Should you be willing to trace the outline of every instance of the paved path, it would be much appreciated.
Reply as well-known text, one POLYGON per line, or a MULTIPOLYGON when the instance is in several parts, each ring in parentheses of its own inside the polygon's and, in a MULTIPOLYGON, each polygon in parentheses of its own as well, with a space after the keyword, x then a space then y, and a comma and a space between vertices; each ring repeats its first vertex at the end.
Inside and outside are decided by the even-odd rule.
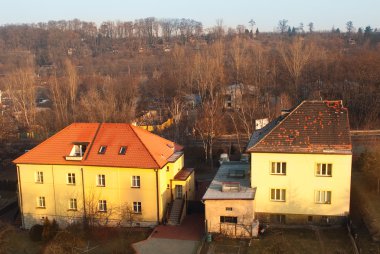
POLYGON ((196 253, 199 244, 204 232, 203 227, 204 223, 204 219, 203 215, 199 214, 190 214, 192 215, 187 215, 180 226, 158 225, 153 231, 150 237, 143 241, 133 244, 133 246, 137 253, 144 254, 172 254, 176 253, 187 254, 191 254, 196 253))

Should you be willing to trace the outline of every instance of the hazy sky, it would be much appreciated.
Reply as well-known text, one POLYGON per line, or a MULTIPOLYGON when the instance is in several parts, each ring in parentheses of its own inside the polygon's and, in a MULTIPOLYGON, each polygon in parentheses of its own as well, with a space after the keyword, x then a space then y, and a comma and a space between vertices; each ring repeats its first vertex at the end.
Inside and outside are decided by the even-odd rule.
POLYGON ((202 22, 205 27, 215 26, 217 19, 223 19, 225 26, 234 27, 239 24, 247 26, 250 19, 255 20, 260 31, 274 31, 280 19, 287 19, 290 26, 298 26, 300 22, 307 24, 312 21, 315 25, 315 30, 329 30, 333 26, 338 27, 344 32, 346 22, 351 20, 356 28, 369 25, 380 28, 380 0, 318 0, 312 1, 302 0, 230 0, 99 0, 0 0, 0 24, 45 22, 49 20, 67 20, 76 18, 86 21, 93 21, 99 24, 103 21, 112 20, 127 20, 132 21, 136 19, 153 16, 157 18, 191 18, 202 22))

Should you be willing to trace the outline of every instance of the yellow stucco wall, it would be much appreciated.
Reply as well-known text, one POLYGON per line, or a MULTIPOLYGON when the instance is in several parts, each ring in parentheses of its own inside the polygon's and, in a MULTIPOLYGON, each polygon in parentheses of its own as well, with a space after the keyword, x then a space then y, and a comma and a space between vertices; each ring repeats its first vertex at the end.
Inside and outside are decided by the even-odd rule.
POLYGON ((251 183, 252 187, 257 187, 255 199, 256 203, 255 212, 262 213, 295 214, 324 215, 337 215, 341 216, 349 214, 351 175, 351 155, 301 154, 269 153, 251 153, 251 183), (332 177, 321 177, 315 175, 316 163, 333 163, 332 177), (331 200, 331 204, 315 204, 315 191, 320 190, 331 191, 332 195, 331 200), (276 202, 270 200, 270 188, 286 189, 286 202, 276 202), (271 162, 287 162, 286 175, 271 175, 271 162))
POLYGON ((227 235, 234 236, 249 236, 251 229, 252 224, 254 220, 254 200, 205 200, 205 216, 207 227, 208 232, 222 233, 227 235), (220 216, 232 216, 237 217, 237 225, 230 223, 220 223, 220 216), (232 211, 225 210, 227 207, 232 209, 232 211))
MULTIPOLYGON (((31 165, 23 164, 18 166, 18 170, 20 182, 22 211, 24 216, 24 226, 28 228, 36 223, 41 222, 42 217, 54 218, 60 221, 75 219, 80 219, 86 204, 86 209, 89 210, 89 206, 93 206, 97 207, 99 200, 107 200, 107 210, 110 211, 110 219, 119 220, 120 216, 121 207, 127 205, 132 208, 133 202, 141 202, 142 208, 142 213, 135 216, 135 220, 147 225, 153 224, 157 223, 156 181, 156 173, 154 169, 125 168, 86 166, 58 165, 31 165), (69 202, 70 198, 77 198, 78 211, 69 211, 69 202), (40 195, 45 197, 46 208, 37 208, 37 199, 40 195), (105 187, 97 186, 97 177, 100 173, 105 175, 105 187), (132 188, 132 176, 140 176, 140 188, 132 188), (37 171, 43 172, 44 182, 41 184, 35 182, 35 176, 37 171), (75 185, 67 183, 67 173, 75 173, 75 185), (82 173, 83 172, 84 188, 83 190, 82 173), (83 195, 85 198, 85 203, 83 200, 83 195)), ((183 154, 176 162, 167 164, 163 168, 158 170, 159 199, 160 221, 163 218, 167 203, 171 201, 171 192, 170 181, 179 170, 183 168, 184 158, 183 154), (166 170, 168 165, 169 171, 166 170)))

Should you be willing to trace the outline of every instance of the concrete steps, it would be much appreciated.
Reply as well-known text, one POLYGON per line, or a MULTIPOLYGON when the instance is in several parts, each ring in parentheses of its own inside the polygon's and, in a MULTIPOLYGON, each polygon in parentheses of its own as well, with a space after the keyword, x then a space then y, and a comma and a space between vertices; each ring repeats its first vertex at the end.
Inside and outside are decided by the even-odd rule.
POLYGON ((185 200, 179 199, 175 199, 173 202, 169 217, 168 221, 168 225, 178 225, 180 224, 180 220, 182 211, 182 205, 184 201, 185 200))

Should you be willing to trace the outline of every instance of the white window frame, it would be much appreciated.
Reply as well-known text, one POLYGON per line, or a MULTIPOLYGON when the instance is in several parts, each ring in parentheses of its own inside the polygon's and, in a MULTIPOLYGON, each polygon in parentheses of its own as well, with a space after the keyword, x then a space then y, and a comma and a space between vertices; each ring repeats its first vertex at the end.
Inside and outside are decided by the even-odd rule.
POLYGON ((316 190, 315 193, 315 203, 318 204, 331 204, 332 194, 332 192, 327 190, 316 190))
POLYGON ((287 165, 287 163, 285 162, 271 162, 271 174, 274 175, 286 175, 287 165))
POLYGON ((37 199, 37 207, 40 208, 46 208, 46 204, 45 197, 43 196, 39 196, 37 199))
POLYGON ((316 164, 316 168, 315 175, 317 176, 328 177, 332 177, 333 164, 331 163, 318 163, 316 164))
POLYGON ((98 154, 105 154, 106 150, 107 150, 107 146, 102 145, 102 146, 99 147, 98 154))
POLYGON ((286 202, 286 189, 276 188, 271 188, 270 191, 270 199, 271 201, 280 202, 286 202), (273 194, 275 195, 272 195, 273 194))
POLYGON ((75 173, 68 173, 67 176, 67 184, 71 185, 75 185, 76 184, 75 173))
POLYGON ((107 212, 107 201, 105 200, 99 200, 98 205, 98 211, 101 212, 107 212))
POLYGON ((105 187, 105 174, 98 174, 97 177, 97 186, 100 187, 105 187))
POLYGON ((119 150, 119 153, 117 154, 121 155, 125 155, 127 150, 127 146, 121 146, 119 150))
POLYGON ((75 198, 70 198, 69 203, 69 210, 76 211, 77 209, 77 199, 75 198))
POLYGON ((133 206, 132 208, 134 213, 139 214, 143 213, 142 212, 142 207, 141 202, 137 201, 135 202, 133 202, 133 206))
POLYGON ((140 188, 141 186, 141 181, 139 180, 141 180, 140 176, 132 176, 132 182, 131 184, 132 188, 140 188))
POLYGON ((43 184, 44 181, 43 176, 43 171, 37 171, 35 175, 35 183, 43 184))

